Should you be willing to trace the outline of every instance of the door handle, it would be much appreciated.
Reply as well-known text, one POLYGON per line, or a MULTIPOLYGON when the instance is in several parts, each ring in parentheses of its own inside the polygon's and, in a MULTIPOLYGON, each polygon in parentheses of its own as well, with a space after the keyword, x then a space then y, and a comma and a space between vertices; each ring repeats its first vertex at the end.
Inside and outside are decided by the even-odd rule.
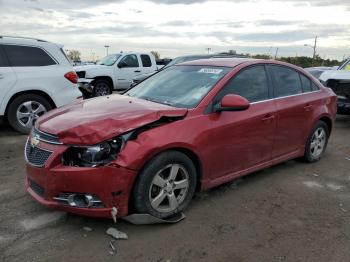
POLYGON ((3 79, 4 77, 1 73, 0 75, 0 79, 3 79))
POLYGON ((137 73, 140 73, 142 71, 139 70, 137 70, 133 72, 137 73))
POLYGON ((308 105, 304 106, 305 111, 311 111, 313 109, 313 105, 307 104, 308 105))
POLYGON ((262 121, 266 122, 265 121, 273 120, 275 117, 274 115, 268 114, 266 115, 262 118, 262 121))

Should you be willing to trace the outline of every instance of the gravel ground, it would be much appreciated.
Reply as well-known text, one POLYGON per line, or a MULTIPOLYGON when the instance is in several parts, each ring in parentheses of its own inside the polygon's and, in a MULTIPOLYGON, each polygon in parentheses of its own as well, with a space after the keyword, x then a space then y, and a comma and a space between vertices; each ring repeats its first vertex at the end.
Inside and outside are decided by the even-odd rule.
POLYGON ((24 168, 23 149, 26 137, 15 133, 8 126, 0 126, 0 261, 165 261, 291 261, 344 262, 350 259, 350 117, 338 117, 326 154, 320 162, 313 164, 307 164, 296 161, 290 161, 196 195, 190 207, 186 212, 186 219, 175 225, 134 226, 120 220, 115 226, 109 219, 92 219, 63 213, 48 209, 35 202, 24 190, 24 168), (105 232, 111 225, 128 234, 129 239, 113 242, 116 249, 112 255, 109 243, 111 239, 105 232))

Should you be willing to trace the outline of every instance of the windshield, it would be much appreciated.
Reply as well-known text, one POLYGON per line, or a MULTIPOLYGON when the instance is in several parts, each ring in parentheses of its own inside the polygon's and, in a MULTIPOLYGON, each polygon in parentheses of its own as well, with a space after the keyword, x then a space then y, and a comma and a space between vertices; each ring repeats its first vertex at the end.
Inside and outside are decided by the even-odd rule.
POLYGON ((124 94, 131 96, 177 107, 186 108, 195 108, 198 104, 218 81, 231 70, 231 68, 223 67, 201 66, 174 66, 166 69, 145 80, 124 94))
POLYGON ((120 56, 121 55, 109 55, 103 58, 99 61, 97 63, 98 65, 102 65, 111 66, 117 61, 120 56))

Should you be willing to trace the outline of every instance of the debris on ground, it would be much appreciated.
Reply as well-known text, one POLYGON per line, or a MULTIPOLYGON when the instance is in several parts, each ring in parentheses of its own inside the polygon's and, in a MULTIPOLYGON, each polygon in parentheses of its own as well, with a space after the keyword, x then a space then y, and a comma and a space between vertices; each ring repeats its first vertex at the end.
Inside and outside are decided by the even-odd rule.
POLYGON ((320 175, 315 173, 314 172, 313 176, 318 177, 320 175))
POLYGON ((345 157, 345 161, 346 160, 350 161, 350 157, 345 157))
POLYGON ((121 239, 125 240, 129 238, 128 237, 127 234, 116 229, 116 228, 111 227, 105 232, 109 235, 116 239, 121 239))
POLYGON ((92 228, 88 227, 83 227, 83 231, 84 230, 88 232, 91 232, 92 230, 92 228))
POLYGON ((343 204, 341 204, 343 203, 339 204, 340 210, 344 212, 344 213, 348 211, 347 210, 343 208, 343 204))
POLYGON ((114 245, 115 240, 114 242, 112 239, 109 243, 110 246, 113 251, 117 250, 116 249, 114 245))
POLYGON ((149 214, 132 214, 125 217, 123 217, 123 220, 136 225, 158 224, 167 223, 177 223, 184 219, 186 217, 182 212, 172 217, 165 219, 161 219, 153 216, 149 214))
POLYGON ((111 215, 113 219, 114 223, 118 222, 117 221, 117 217, 116 219, 118 212, 118 211, 116 207, 113 207, 111 211, 111 215))

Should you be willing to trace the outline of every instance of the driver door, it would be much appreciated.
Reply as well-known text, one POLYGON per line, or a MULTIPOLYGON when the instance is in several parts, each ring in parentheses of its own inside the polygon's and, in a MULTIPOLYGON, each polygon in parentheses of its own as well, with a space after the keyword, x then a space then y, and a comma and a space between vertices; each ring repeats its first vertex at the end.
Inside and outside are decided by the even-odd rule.
POLYGON ((128 89, 131 85, 132 81, 134 77, 141 73, 141 69, 137 54, 128 54, 121 58, 121 59, 118 64, 117 73, 117 80, 118 84, 117 89, 128 89))

